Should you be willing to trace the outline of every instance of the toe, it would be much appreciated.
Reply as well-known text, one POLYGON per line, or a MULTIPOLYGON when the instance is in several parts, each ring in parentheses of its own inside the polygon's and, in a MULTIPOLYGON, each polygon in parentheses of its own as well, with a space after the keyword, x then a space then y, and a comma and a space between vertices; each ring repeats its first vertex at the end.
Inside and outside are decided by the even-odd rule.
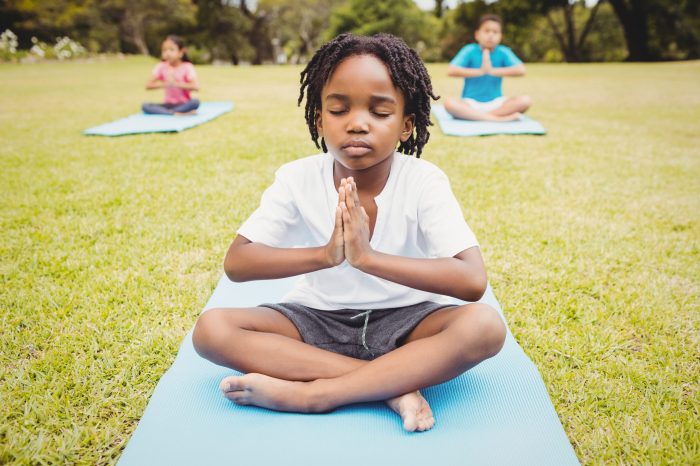
POLYGON ((221 391, 225 393, 229 392, 233 392, 243 390, 243 386, 242 388, 241 385, 240 377, 230 376, 223 379, 220 383, 219 387, 221 391))
POLYGON ((409 432, 413 432, 417 430, 418 426, 418 422, 415 415, 411 413, 404 415, 404 420, 403 425, 405 430, 409 432))

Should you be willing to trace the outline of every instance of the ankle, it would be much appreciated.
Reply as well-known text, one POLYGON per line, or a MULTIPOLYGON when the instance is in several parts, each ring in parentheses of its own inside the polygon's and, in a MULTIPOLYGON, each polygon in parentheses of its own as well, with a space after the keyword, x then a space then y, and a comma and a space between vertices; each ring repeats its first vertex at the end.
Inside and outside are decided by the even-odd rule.
POLYGON ((305 398, 304 402, 307 412, 312 413, 322 413, 330 411, 337 406, 332 401, 330 379, 318 379, 307 383, 306 382, 305 398))

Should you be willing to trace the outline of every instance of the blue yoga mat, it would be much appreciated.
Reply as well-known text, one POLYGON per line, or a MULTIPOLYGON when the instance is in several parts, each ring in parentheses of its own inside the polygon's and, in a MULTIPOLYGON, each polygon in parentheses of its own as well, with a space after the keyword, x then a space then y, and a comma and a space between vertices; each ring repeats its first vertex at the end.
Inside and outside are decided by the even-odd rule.
POLYGON ((179 132, 206 122, 232 110, 234 104, 230 102, 205 102, 200 105, 195 115, 178 116, 164 115, 156 115, 140 113, 131 115, 125 118, 87 129, 82 133, 88 135, 116 136, 145 133, 168 132, 179 132))
POLYGON ((501 122, 473 121, 457 119, 448 113, 442 105, 432 105, 432 111, 436 118, 441 129, 446 135, 459 136, 480 136, 502 134, 527 134, 542 135, 546 133, 545 128, 538 122, 526 116, 519 120, 510 122, 501 122))
MULTIPOLYGON (((432 430, 421 433, 408 433, 403 430, 400 418, 381 402, 350 405, 326 414, 300 414, 276 412, 249 406, 238 406, 223 397, 217 388, 221 379, 236 372, 201 359, 193 349, 190 332, 186 337, 173 364, 158 384, 138 426, 118 462, 118 466, 197 465, 231 464, 256 465, 424 466, 429 465, 543 465, 563 466, 579 464, 550 400, 537 369, 518 345, 509 330, 504 348, 498 355, 451 381, 422 390, 435 413, 436 423, 432 430)), ((273 280, 235 284, 222 277, 206 307, 253 306, 266 301, 274 301, 293 285, 294 279, 273 280)), ((501 311, 490 287, 483 300, 501 311)))

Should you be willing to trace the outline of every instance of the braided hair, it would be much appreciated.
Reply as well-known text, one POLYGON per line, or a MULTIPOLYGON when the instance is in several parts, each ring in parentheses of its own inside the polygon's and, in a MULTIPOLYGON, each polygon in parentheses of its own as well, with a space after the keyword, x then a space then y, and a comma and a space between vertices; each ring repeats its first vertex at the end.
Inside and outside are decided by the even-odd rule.
POLYGON ((319 48, 301 73, 300 81, 301 87, 297 105, 301 105, 306 90, 305 118, 313 141, 320 148, 325 152, 329 152, 322 137, 318 143, 319 136, 316 124, 317 114, 321 109, 321 91, 338 64, 346 58, 356 55, 372 55, 384 63, 387 67, 394 86, 402 92, 405 102, 404 115, 415 115, 415 130, 406 141, 401 141, 397 151, 407 154, 415 154, 419 157, 430 136, 428 126, 433 125, 430 121, 430 99, 439 99, 433 93, 430 77, 422 61, 414 49, 409 48, 403 40, 390 34, 381 33, 369 37, 344 33, 319 48))

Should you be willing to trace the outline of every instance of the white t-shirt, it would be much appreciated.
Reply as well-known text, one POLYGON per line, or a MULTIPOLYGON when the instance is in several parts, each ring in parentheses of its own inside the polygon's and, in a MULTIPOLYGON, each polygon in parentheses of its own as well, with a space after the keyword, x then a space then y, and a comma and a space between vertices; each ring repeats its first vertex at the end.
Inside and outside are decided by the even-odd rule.
MULTIPOLYGON (((373 249, 388 254, 417 258, 431 258, 452 257, 464 250, 478 245, 476 238, 464 219, 459 205, 451 190, 448 178, 443 171, 429 162, 395 152, 388 180, 382 192, 376 197, 377 217, 370 244, 373 249)), ((259 207, 238 230, 239 234, 251 241, 274 247, 315 247, 327 244, 333 230, 338 197, 333 178, 333 156, 327 153, 308 157, 285 164, 276 172, 275 181, 263 194, 259 207)), ((394 308, 412 305, 423 301, 452 302, 449 298, 414 289, 362 272, 345 261, 338 266, 304 274, 293 289, 281 301, 292 302, 321 310, 394 308)))

